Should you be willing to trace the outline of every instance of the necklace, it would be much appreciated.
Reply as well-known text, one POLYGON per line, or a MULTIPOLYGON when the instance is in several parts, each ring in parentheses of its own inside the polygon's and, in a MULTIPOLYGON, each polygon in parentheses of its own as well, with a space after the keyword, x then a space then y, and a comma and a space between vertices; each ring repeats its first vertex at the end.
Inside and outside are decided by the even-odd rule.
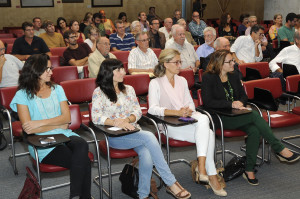
POLYGON ((226 88, 224 87, 225 94, 227 102, 228 101, 232 101, 233 102, 234 101, 233 94, 233 90, 229 81, 227 81, 228 86, 230 94, 228 92, 226 88))

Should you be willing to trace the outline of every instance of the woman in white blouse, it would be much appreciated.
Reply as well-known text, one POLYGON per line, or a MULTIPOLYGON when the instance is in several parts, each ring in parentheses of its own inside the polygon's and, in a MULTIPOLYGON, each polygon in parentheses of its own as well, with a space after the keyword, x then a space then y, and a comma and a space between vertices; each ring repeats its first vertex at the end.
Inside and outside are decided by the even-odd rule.
POLYGON ((209 183, 216 195, 222 196, 226 196, 227 192, 222 188, 217 180, 216 171, 214 160, 215 136, 212 130, 210 130, 209 124, 209 120, 207 116, 195 111, 195 106, 189 91, 186 79, 183 77, 178 76, 181 66, 181 61, 180 54, 177 50, 171 49, 166 49, 161 52, 158 65, 154 69, 154 75, 158 78, 151 80, 149 87, 149 108, 148 112, 153 115, 166 116, 192 117, 198 120, 198 122, 193 124, 180 127, 174 127, 167 125, 169 136, 174 139, 196 143, 198 162, 198 166, 196 169, 197 180, 204 182, 209 183))
MULTIPOLYGON (((122 62, 116 59, 107 59, 102 62, 96 81, 97 87, 93 93, 92 104, 92 120, 94 124, 114 126, 127 130, 133 130, 135 127, 140 128, 137 122, 141 117, 142 113, 133 87, 123 84, 123 79, 125 75, 125 71, 122 62)), ((140 129, 140 131, 135 133, 119 137, 109 137, 108 139, 110 147, 120 149, 129 149, 133 148, 138 154, 139 158, 139 181, 138 190, 139 198, 147 198, 150 192, 150 183, 153 165, 153 163, 161 176, 164 182, 167 186, 166 188, 167 192, 174 196, 174 198, 190 198, 191 194, 180 186, 171 172, 165 160, 158 142, 155 136, 151 132, 140 129)))

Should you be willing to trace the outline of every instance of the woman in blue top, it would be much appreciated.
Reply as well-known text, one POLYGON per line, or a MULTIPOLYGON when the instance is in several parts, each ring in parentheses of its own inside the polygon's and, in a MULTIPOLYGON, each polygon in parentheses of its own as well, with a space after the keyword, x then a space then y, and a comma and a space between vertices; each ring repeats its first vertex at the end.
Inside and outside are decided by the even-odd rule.
MULTIPOLYGON (((12 109, 18 113, 24 131, 28 134, 48 135, 59 134, 63 134, 70 138, 71 141, 63 145, 59 145, 55 147, 42 149, 38 149, 39 161, 42 163, 55 165, 70 169, 70 198, 77 197, 88 199, 91 198, 91 168, 90 161, 88 157, 88 147, 87 142, 67 128, 71 118, 66 96, 61 86, 53 84, 50 80, 52 73, 50 59, 48 55, 44 54, 37 54, 29 57, 25 63, 19 78, 19 85, 18 90, 10 105, 12 109)), ((33 147, 29 145, 29 151, 32 157, 34 157, 33 147)))

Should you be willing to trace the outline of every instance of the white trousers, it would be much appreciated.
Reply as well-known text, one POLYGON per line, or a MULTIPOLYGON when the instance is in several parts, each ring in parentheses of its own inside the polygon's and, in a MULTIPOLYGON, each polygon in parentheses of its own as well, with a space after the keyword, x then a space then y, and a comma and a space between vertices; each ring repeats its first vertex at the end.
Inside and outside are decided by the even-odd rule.
POLYGON ((206 169, 208 175, 217 175, 214 159, 215 141, 215 137, 214 132, 210 129, 209 124, 209 120, 207 116, 198 112, 194 112, 192 116, 194 118, 198 120, 198 122, 196 123, 180 127, 176 127, 168 125, 167 125, 169 137, 177 140, 186 141, 193 143, 196 143, 197 153, 197 157, 201 156, 205 156, 206 157, 206 161, 205 165, 206 169))

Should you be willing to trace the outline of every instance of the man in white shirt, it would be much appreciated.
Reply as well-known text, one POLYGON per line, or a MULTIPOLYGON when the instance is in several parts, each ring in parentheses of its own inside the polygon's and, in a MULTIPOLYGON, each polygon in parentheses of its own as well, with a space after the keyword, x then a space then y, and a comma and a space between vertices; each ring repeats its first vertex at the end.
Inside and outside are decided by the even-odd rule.
POLYGON ((34 35, 37 36, 38 36, 42 33, 45 33, 46 32, 45 29, 41 28, 42 24, 41 19, 40 17, 36 17, 34 18, 33 19, 34 35))
POLYGON ((149 42, 150 40, 148 35, 147 32, 141 32, 136 34, 136 42, 138 47, 130 51, 130 53, 128 59, 128 72, 131 74, 146 73, 150 75, 151 76, 153 76, 153 71, 154 67, 158 64, 158 60, 156 55, 153 50, 149 48, 149 42))
POLYGON ((181 69, 192 69, 195 73, 200 65, 200 62, 198 57, 194 49, 194 48, 189 42, 185 41, 185 31, 183 27, 178 24, 176 24, 172 26, 172 30, 171 32, 174 39, 174 42, 167 44, 165 48, 167 49, 169 48, 178 50, 181 54, 181 58, 182 64, 181 69))
POLYGON ((164 27, 162 27, 158 30, 161 32, 165 34, 166 41, 168 41, 170 37, 171 29, 173 24, 173 20, 170 18, 166 18, 164 21, 164 27))
POLYGON ((264 27, 260 25, 254 25, 251 29, 250 35, 246 36, 241 36, 236 39, 234 43, 231 47, 230 50, 233 54, 233 56, 236 61, 236 63, 240 64, 247 63, 258 62, 262 60, 263 58, 261 46, 261 41, 264 35, 264 27))
POLYGON ((293 65, 297 67, 299 74, 300 72, 300 32, 298 31, 296 31, 294 35, 294 45, 293 45, 286 47, 280 51, 280 52, 269 64, 270 69, 273 73, 276 72, 283 73, 283 70, 279 67, 277 63, 288 64, 293 65))
POLYGON ((23 65, 23 64, 19 59, 14 56, 9 54, 5 54, 5 47, 2 41, 0 39, 0 87, 7 87, 16 86, 18 85, 19 71, 20 70, 22 69, 23 65))
POLYGON ((110 53, 110 42, 108 38, 104 37, 101 37, 97 39, 96 49, 88 58, 88 63, 89 77, 92 78, 96 78, 98 74, 100 67, 101 63, 106 59, 108 58, 112 58, 116 59, 116 57, 114 54, 110 53))

